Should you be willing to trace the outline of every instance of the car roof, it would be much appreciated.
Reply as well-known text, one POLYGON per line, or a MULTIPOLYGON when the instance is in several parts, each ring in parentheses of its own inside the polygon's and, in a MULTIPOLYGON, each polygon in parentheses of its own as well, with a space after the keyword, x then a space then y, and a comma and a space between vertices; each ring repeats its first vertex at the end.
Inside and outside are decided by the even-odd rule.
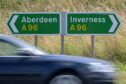
POLYGON ((14 38, 16 36, 8 35, 0 34, 0 38, 2 39, 9 40, 10 38, 14 38))
POLYGON ((24 44, 22 44, 22 40, 20 40, 16 38, 15 37, 15 36, 10 35, 6 35, 0 34, 0 39, 1 41, 5 41, 14 45, 22 47, 23 46, 27 46, 24 44))
POLYGON ((0 34, 0 37, 15 37, 11 35, 8 35, 0 34))

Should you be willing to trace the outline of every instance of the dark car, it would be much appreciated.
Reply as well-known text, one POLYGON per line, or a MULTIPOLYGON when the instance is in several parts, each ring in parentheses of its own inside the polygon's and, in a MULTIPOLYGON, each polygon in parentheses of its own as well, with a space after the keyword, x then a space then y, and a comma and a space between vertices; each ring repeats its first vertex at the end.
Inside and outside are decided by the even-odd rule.
POLYGON ((45 51, 40 51, 40 50, 16 38, 11 36, 1 35, 0 36, 0 84, 111 84, 115 83, 113 82, 115 78, 115 70, 113 66, 113 64, 109 63, 109 62, 97 59, 90 58, 84 57, 71 56, 61 55, 53 55, 43 52, 45 51))

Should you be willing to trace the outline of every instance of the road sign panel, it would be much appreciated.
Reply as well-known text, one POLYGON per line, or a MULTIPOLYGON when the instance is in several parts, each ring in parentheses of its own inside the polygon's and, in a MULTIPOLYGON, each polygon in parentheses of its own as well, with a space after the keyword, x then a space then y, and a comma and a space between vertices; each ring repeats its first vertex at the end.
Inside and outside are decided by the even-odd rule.
POLYGON ((117 17, 114 13, 67 13, 67 34, 89 34, 93 35, 98 34, 114 34, 117 30, 120 24, 120 23, 117 17))
POLYGON ((60 14, 58 13, 42 13, 44 12, 40 13, 40 12, 38 13, 16 13, 12 14, 8 22, 7 23, 8 26, 13 34, 60 34, 60 14))
POLYGON ((98 35, 102 34, 106 35, 107 34, 114 34, 117 30, 120 24, 120 22, 116 15, 113 13, 79 13, 81 12, 73 13, 45 13, 41 12, 37 13, 38 12, 31 13, 27 13, 23 12, 25 13, 16 13, 12 14, 7 24, 9 28, 13 34, 52 34, 61 34, 61 32, 65 35, 71 35, 71 34, 75 35, 80 34, 78 35, 86 34, 93 35, 98 34, 98 35), (61 16, 65 16, 66 17, 61 17, 61 16), (62 30, 61 27, 61 25, 62 26, 62 30), (61 24, 62 21, 62 25, 61 24))

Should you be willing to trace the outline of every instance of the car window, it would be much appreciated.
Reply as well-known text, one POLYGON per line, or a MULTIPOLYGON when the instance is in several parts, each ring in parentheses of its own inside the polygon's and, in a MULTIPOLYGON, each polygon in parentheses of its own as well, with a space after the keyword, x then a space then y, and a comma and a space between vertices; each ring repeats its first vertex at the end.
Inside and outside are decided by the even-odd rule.
POLYGON ((8 55, 12 56, 16 55, 16 54, 18 47, 15 46, 9 43, 5 42, 0 42, 0 56, 10 56, 8 55))

